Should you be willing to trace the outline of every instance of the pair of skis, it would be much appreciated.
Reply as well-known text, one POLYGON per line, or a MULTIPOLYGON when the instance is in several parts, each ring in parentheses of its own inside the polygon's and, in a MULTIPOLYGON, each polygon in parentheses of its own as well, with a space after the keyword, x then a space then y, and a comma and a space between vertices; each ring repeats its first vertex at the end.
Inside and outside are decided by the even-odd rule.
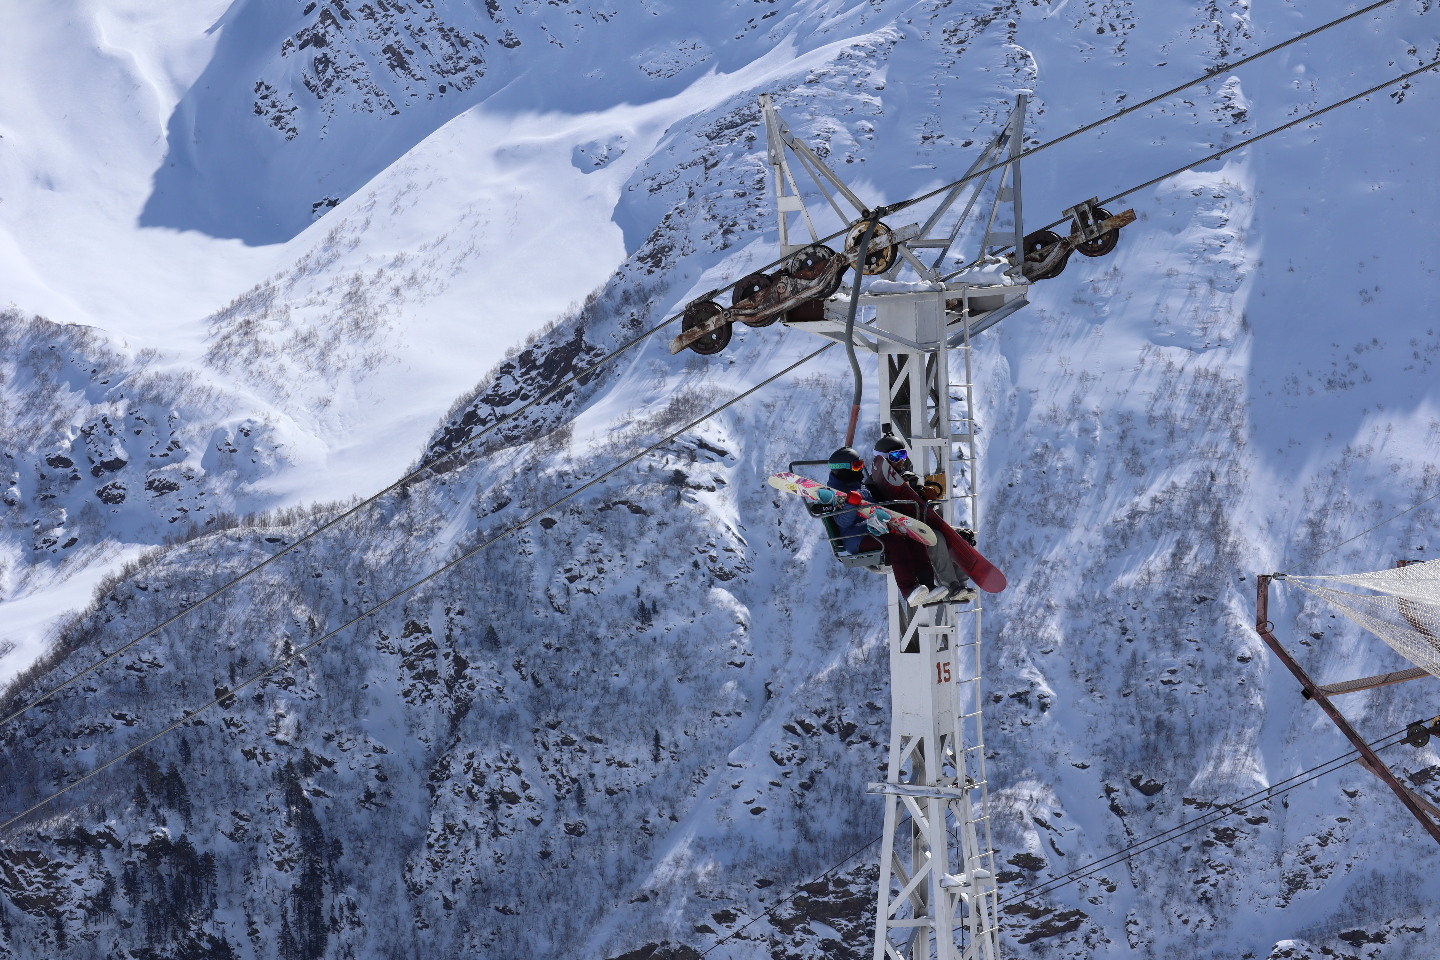
MULTIPOLYGON (((767 481, 773 488, 797 494, 811 503, 851 509, 863 519, 873 519, 884 524, 890 532, 908 537, 927 546, 938 544, 937 534, 926 524, 919 520, 864 500, 858 493, 842 491, 794 473, 782 472, 769 476, 767 481)), ((976 586, 989 593, 997 593, 1005 589, 1007 582, 1003 573, 962 537, 947 538, 947 543, 961 568, 976 586)))

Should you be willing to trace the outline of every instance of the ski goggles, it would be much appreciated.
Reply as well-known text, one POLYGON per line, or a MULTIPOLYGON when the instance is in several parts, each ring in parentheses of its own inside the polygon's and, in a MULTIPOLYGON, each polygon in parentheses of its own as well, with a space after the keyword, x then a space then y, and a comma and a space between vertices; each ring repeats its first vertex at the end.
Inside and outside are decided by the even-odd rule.
POLYGON ((863 471, 864 465, 864 461, 859 459, 842 462, 831 462, 827 465, 831 471, 850 471, 859 472, 863 471))
POLYGON ((893 463, 900 463, 909 460, 908 450, 903 449, 887 451, 882 454, 886 459, 893 463))

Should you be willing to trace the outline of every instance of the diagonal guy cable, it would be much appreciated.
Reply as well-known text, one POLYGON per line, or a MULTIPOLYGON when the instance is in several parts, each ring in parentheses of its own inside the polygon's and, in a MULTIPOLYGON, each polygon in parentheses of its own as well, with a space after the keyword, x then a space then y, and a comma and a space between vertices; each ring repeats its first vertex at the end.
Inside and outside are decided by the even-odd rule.
MULTIPOLYGON (((110 662, 120 655, 222 594, 288 553, 431 469, 444 463, 481 439, 599 369, 681 317, 678 312, 644 331, 584 369, 562 380, 519 408, 435 459, 425 463, 377 493, 361 501, 211 592, 60 683, 43 691, 0 718, 0 729, 60 691, 110 662)), ((1209 72, 1186 83, 1100 119, 1022 153, 1018 159, 1028 157, 1214 77, 1215 72, 1209 72)), ((1235 69, 1394 1, 1379 0, 1369 5, 1226 66, 1222 69, 1235 69)), ((964 184, 1005 164, 999 163, 925 194, 888 206, 886 210, 902 209, 964 184)), ((758 269, 763 271, 782 264, 787 258, 782 257, 758 269)), ((845 233, 844 228, 820 240, 823 244, 845 233)), ((1150 185, 1146 184, 1111 198, 1107 203, 1150 185)), ((1430 67, 1424 67, 1390 83, 1398 82, 1430 67)), ((699 299, 708 299, 719 292, 711 290, 699 299)), ((1165 176, 1171 176, 1190 168, 1186 166, 1165 176)), ((1215 159, 1227 150, 1206 159, 1215 159)), ((1063 220, 1048 225, 1058 226, 1063 220)))
POLYGON ((0 831, 7 828, 109 768, 140 751, 163 736, 184 725, 202 713, 231 698, 240 691, 257 683, 296 660, 315 647, 394 603, 546 514, 696 426, 779 379, 835 345, 829 342, 774 374, 591 479, 564 496, 553 501, 383 600, 367 608, 342 625, 333 629, 220 694, 210 701, 190 711, 152 735, 101 764, 20 812, 0 822, 0 831))
MULTIPOLYGON (((1368 6, 1361 8, 1239 60, 1220 64, 1203 75, 1055 138, 1022 153, 1020 159, 1028 157, 1165 99, 1201 83, 1212 80, 1220 73, 1237 69, 1296 43, 1303 41, 1340 24, 1391 3, 1394 0, 1379 0, 1368 6)), ((989 166, 955 182, 902 202, 903 206, 909 206, 926 200, 1000 168, 1014 161, 1006 160, 989 166)))
POLYGON ((1371 527, 1341 542, 1336 544, 1312 558, 1309 562, 1312 563, 1327 555, 1397 519, 1440 497, 1440 493, 1436 493, 1385 519, 1371 527))
MULTIPOLYGON (((1124 848, 1045 881, 1031 888, 998 900, 996 905, 1031 899, 1079 881, 1128 857, 1134 852, 1145 852, 1237 812, 1259 800, 1267 801, 1346 766, 1359 760, 1358 752, 1352 750, 1246 796, 1216 807, 1202 815, 1144 839, 1135 842, 1124 848)), ((797 886, 789 895, 717 941, 699 955, 704 957, 792 899, 805 887, 827 877, 883 838, 877 837, 857 849, 813 879, 797 886)), ((1382 750, 1394 745, 1381 743, 1406 732, 1398 731, 1373 741, 1371 745, 1382 750)))
MULTIPOLYGON (((1058 876, 1050 878, 1028 889, 1001 899, 999 903, 1023 902, 1054 891, 1129 859, 1135 854, 1147 852, 1163 844, 1179 838, 1243 810, 1256 802, 1266 802, 1289 791, 1361 760, 1360 752, 1352 750, 1314 766, 1291 777, 1260 789, 1251 794, 1216 807, 1197 817, 1133 843, 1126 847, 1058 876)), ((1405 729, 1382 736, 1370 744, 1378 750, 1388 749, 1403 741, 1383 742, 1406 734, 1405 729)))
POLYGON ((419 465, 412 471, 378 492, 350 507, 254 566, 247 569, 194 602, 180 609, 168 618, 54 686, 45 690, 14 709, 0 719, 0 729, 77 681, 110 662, 120 655, 223 594, 297 548, 354 515, 387 494, 403 487, 428 471, 447 462, 478 441, 538 405, 553 397, 562 390, 593 373, 678 318, 677 314, 640 333, 591 365, 557 383, 520 407, 464 441, 455 448, 419 465))

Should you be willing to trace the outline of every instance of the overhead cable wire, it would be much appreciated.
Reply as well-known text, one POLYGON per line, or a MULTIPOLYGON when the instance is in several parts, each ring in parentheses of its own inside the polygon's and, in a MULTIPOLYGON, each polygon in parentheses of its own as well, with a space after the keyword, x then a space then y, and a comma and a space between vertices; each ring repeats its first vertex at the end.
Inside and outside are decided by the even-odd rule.
MULTIPOLYGON (((1176 169, 1117 194, 1100 202, 1101 206, 1160 183, 1169 178, 1280 133, 1341 107, 1374 94, 1388 87, 1412 78, 1421 73, 1440 67, 1440 58, 1323 108, 1312 111, 1286 123, 1211 154, 1206 157, 1176 169)), ((1044 229, 1048 229, 1066 221, 1062 219, 1048 225, 1044 229)))
MULTIPOLYGON (((53 687, 49 688, 0 719, 0 728, 77 681, 196 609, 212 600, 284 555, 389 493, 404 486, 426 472, 456 456, 466 448, 569 386, 586 378, 617 357, 646 340, 656 332, 672 323, 682 315, 677 313, 643 331, 594 363, 562 380, 519 408, 464 441, 460 445, 430 461, 423 463, 404 477, 350 508, 253 567, 248 569, 195 602, 183 608, 162 623, 140 635, 53 687)), ((1167 178, 1283 131, 1392 85, 1403 81, 1440 65, 1439 59, 1331 105, 1312 112, 1276 128, 1215 153, 1210 156, 1120 193, 1104 202, 1108 203, 1162 181, 1167 178)), ((891 205, 884 209, 895 210, 920 202, 932 193, 891 205)), ((1123 111, 1091 124, 1091 129, 1122 115, 1123 111)), ((1021 159, 1050 145, 1046 144, 1020 154, 1021 159)), ((1342 21, 1335 21, 1304 35, 1309 36, 1342 21)), ((826 238, 832 239, 846 231, 842 229, 826 238)), ((941 189, 950 189, 966 181, 962 180, 941 189)), ((768 265, 774 266, 784 262, 784 257, 768 265)), ((1208 75, 1193 82, 1199 82, 1212 76, 1208 75)), ((0 823, 1 829, 10 821, 0 823)), ((1248 62, 1263 53, 1243 61, 1248 62)), ((1049 225, 1058 225, 1062 220, 1049 225)), ((801 363, 809 361, 807 356, 801 363)))
POLYGON ((1356 535, 1336 544, 1312 558, 1309 562, 1313 563, 1330 553, 1350 543, 1367 535, 1397 519, 1440 497, 1440 491, 1391 516, 1356 535))
MULTIPOLYGON (((1160 183, 1167 179, 1246 147, 1323 115, 1333 110, 1369 96, 1397 83, 1403 82, 1420 74, 1440 67, 1440 58, 1339 101, 1305 114, 1291 121, 1251 137, 1128 189, 1097 203, 1097 206, 1103 206, 1160 183)), ((1047 230, 1065 223, 1066 219, 1062 217, 1038 229, 1047 230)), ((995 254, 1010 249, 1013 245, 1008 244, 991 248, 995 254)), ((902 208, 913 201, 903 201, 886 208, 890 210, 902 208)))
MULTIPOLYGON (((1380 0, 1361 8, 1239 60, 1220 64, 1200 76, 1175 87, 1092 122, 1021 153, 1019 159, 1031 156, 1186 90, 1202 83, 1213 80, 1221 73, 1237 69, 1287 47, 1305 40, 1345 22, 1389 4, 1395 0, 1380 0)), ((907 207, 927 200, 1011 163, 1013 159, 1000 162, 970 174, 962 179, 901 202, 891 208, 907 207)))
MULTIPOLYGON (((46 700, 192 612, 205 605, 285 555, 434 468, 440 466, 486 436, 554 396, 562 390, 594 374, 609 363, 684 315, 678 312, 638 334, 592 364, 566 377, 521 406, 432 460, 424 462, 392 484, 357 503, 214 590, 58 684, 42 691, 0 718, 0 729, 46 700)), ((1033 155, 1214 77, 1213 71, 1149 99, 1085 125, 1080 128, 933 191, 884 207, 888 211, 900 210, 957 187, 1006 165, 1033 155)), ((1436 66, 1440 60, 1378 87, 1235 146, 1111 198, 1108 203, 1281 130, 1436 66)), ((1221 68, 1234 69, 1394 1, 1381 0, 1221 68)), ((789 258, 781 257, 758 269, 762 271, 781 265, 789 258)), ((818 241, 823 244, 846 233, 845 227, 818 241)), ((700 298, 708 299, 720 291, 712 289, 700 298)), ((1064 223, 1062 218, 1045 229, 1064 223)))
MULTIPOLYGON (((642 342, 658 330, 671 323, 681 315, 676 314, 638 334, 615 351, 599 360, 594 364, 580 371, 561 381, 523 406, 518 410, 492 424, 479 433, 463 442, 460 446, 419 467, 383 490, 334 518, 315 530, 253 567, 217 588, 195 603, 183 608, 171 617, 159 625, 144 633, 54 687, 50 688, 38 696, 16 709, 0 720, 0 727, 4 726, 36 705, 48 699, 61 690, 70 685, 107 663, 111 661, 121 653, 133 647, 140 642, 156 634, 162 629, 246 579, 280 557, 291 551, 302 543, 314 538, 321 532, 332 527, 339 522, 385 494, 399 488, 428 470, 456 455, 471 443, 492 432, 500 426, 511 421, 527 410, 553 396, 565 387, 578 381, 592 373, 611 360, 642 342)), ((1311 113, 1238 144, 1218 152, 1203 160, 1185 166, 1116 195, 1105 202, 1109 202, 1160 182, 1185 170, 1213 159, 1274 134, 1293 127, 1310 119, 1369 95, 1386 87, 1405 80, 1440 65, 1439 59, 1417 69, 1410 71, 1382 84, 1373 87, 1368 90, 1311 113)), ((99 767, 23 812, 0 823, 0 829, 4 829, 12 823, 83 782, 102 770, 131 755, 150 743, 156 738, 188 721, 194 714, 190 714, 166 728, 153 738, 145 741, 99 767)), ((292 661, 296 657, 292 656, 255 676, 245 684, 256 682, 275 670, 292 661)), ((806 356, 785 370, 782 374, 808 361, 834 344, 826 345, 806 356)), ((357 622, 372 613, 396 599, 401 595, 398 595, 371 609, 349 623, 357 622)), ((208 709, 227 697, 222 696, 197 709, 195 713, 208 709)), ((770 378, 735 399, 740 399, 774 379, 770 378)), ((301 652, 310 648, 333 635, 333 632, 306 646, 301 652)), ((411 586, 410 590, 417 588, 424 582, 423 580, 411 586)), ((438 571, 435 575, 454 565, 453 563, 438 571)), ((601 475, 600 480, 609 475, 613 470, 601 475)), ((574 491, 577 493, 586 488, 582 487, 574 491)), ((718 413, 718 409, 707 416, 718 413)), ((707 417, 701 417, 696 424, 707 417)), ((568 497, 556 502, 564 502, 568 497)), ((488 543, 477 549, 483 549, 488 543)), ((649 451, 642 451, 641 455, 649 451)), ((469 555, 460 559, 466 559, 469 555)))
MULTIPOLYGON (((792 364, 780 372, 738 395, 715 410, 706 414, 595 478, 563 497, 555 501, 523 520, 381 602, 374 605, 341 626, 312 641, 290 655, 275 663, 173 722, 149 737, 82 775, 24 810, 0 822, 0 830, 6 829, 113 766, 142 750, 166 734, 188 723, 204 712, 231 699, 239 691, 260 682, 277 671, 289 665, 320 644, 393 603, 495 543, 500 539, 520 529, 555 507, 565 502, 648 453, 669 442, 697 424, 721 411, 809 361, 834 344, 827 344, 792 364)), ((467 447, 535 406, 548 400, 564 388, 585 378, 628 350, 646 340, 656 332, 679 318, 681 314, 675 314, 639 334, 611 353, 601 358, 595 363, 559 382, 520 408, 461 443, 458 447, 418 467, 402 478, 366 500, 361 502, 265 560, 179 612, 160 625, 145 633, 81 672, 0 720, 0 728, 21 714, 115 657, 247 578, 283 555, 388 493, 398 489, 427 471, 455 456, 467 447)), ((1440 65, 1438 60, 1329 106, 1313 112, 1242 143, 1218 152, 1205 159, 1181 168, 1116 195, 1106 203, 1160 182, 1183 171, 1285 130, 1344 105, 1372 94, 1386 87, 1405 80, 1440 65)), ((1151 841, 1142 841, 1127 848, 1121 855, 1137 852, 1146 852, 1164 843, 1199 829, 1236 811, 1247 798, 1242 798, 1222 813, 1211 812, 1202 818, 1197 818, 1198 824, 1183 833, 1172 836, 1161 834, 1151 841)), ((1048 893, 1089 876, 1119 862, 1113 854, 1083 875, 1072 872, 1061 882, 1050 881, 1030 891, 998 901, 1004 903, 1028 899, 1048 893)), ((1355 761, 1351 758, 1330 769, 1325 769, 1315 775, 1270 794, 1270 799, 1355 761)), ((858 849, 832 870, 856 856, 874 842, 858 849)), ((726 940, 722 940, 707 950, 707 954, 726 940)))
POLYGON ((142 750, 163 736, 188 723, 200 715, 294 662, 315 647, 382 610, 478 554, 638 460, 791 372, 836 344, 827 343, 619 463, 582 484, 429 573, 362 611, 346 622, 322 635, 228 689, 222 691, 210 701, 186 713, 157 732, 99 765, 23 810, 0 822, 2 831, 106 770, 142 750))
MULTIPOLYGON (((1076 882, 1132 856, 1137 852, 1142 853, 1238 812, 1260 800, 1267 801, 1358 761, 1361 757, 1358 751, 1352 750, 1246 796, 1216 807, 1200 816, 1170 829, 1135 842, 1122 849, 1023 891, 997 900, 997 905, 1029 900, 1076 882)), ((813 879, 798 885, 790 894, 720 940, 698 956, 703 957, 794 898, 806 887, 827 877, 884 838, 877 837, 857 849, 813 879)), ((1378 750, 1397 745, 1383 742, 1406 733, 1402 730, 1374 740, 1370 745, 1378 750)))
MULTIPOLYGON (((1061 875, 1050 878, 1033 887, 1000 899, 999 904, 1027 901, 1087 878, 1122 861, 1194 832, 1238 812, 1257 802, 1265 802, 1363 759, 1357 749, 1345 753, 1316 765, 1289 778, 1267 786, 1249 795, 1216 807, 1197 817, 1149 837, 1133 842, 1128 846, 1061 875)), ((1368 745, 1377 750, 1387 749, 1403 741, 1406 731, 1400 730, 1381 737, 1368 745)))
POLYGON ((613 360, 647 339, 657 331, 677 319, 677 314, 638 334, 589 366, 563 379, 524 404, 465 440, 456 447, 421 464, 395 482, 338 514, 318 527, 179 610, 163 621, 54 686, 44 690, 0 718, 0 729, 48 699, 189 614, 202 607, 307 542, 339 524, 386 495, 404 487, 429 471, 444 464, 478 441, 574 384, 588 377, 613 360))
MULTIPOLYGON (((152 636, 189 613, 223 593, 302 544, 335 525, 385 494, 400 488, 429 470, 455 456, 468 446, 558 393, 562 389, 588 376, 618 356, 642 342, 659 330, 678 319, 681 314, 676 314, 640 333, 608 355, 586 368, 561 381, 515 411, 487 427, 479 433, 463 442, 460 446, 418 467, 402 478, 366 500, 361 502, 275 554, 212 591, 200 600, 182 609, 161 624, 145 632, 56 686, 49 689, 0 719, 0 729, 17 717, 112 660, 120 654, 152 636)), ((1214 154, 1204 160, 1198 161, 1125 191, 1104 202, 1109 202, 1159 182, 1180 172, 1284 130, 1343 105, 1353 102, 1386 87, 1405 80, 1440 65, 1440 59, 1414 70, 1410 71, 1382 84, 1299 118, 1255 137, 1214 154)), ((49 802, 57 793, 18 815, 0 823, 0 829, 49 802)), ((828 344, 803 358, 783 373, 808 361, 834 344, 828 344)), ((103 765, 107 767, 130 755, 150 742, 146 741, 135 748, 103 765)), ((92 776, 102 767, 60 791, 65 792, 92 776)), ((161 732, 162 734, 186 721, 182 719, 161 732)), ((223 697, 203 706, 200 710, 209 709, 223 697)), ((250 683, 260 679, 271 671, 258 675, 250 683)), ((290 660, 286 660, 271 669, 277 669, 290 660)), ((322 640, 328 638, 331 634, 327 634, 322 640)), ((760 386, 771 381, 766 380, 760 386)), ((363 619, 363 615, 355 619, 363 619)))
MULTIPOLYGON (((971 172, 959 179, 918 195, 862 213, 863 218, 870 213, 893 213, 924 202, 944 193, 952 191, 1008 165, 1027 158, 1203 83, 1214 80, 1219 73, 1237 69, 1395 1, 1378 0, 1373 3, 1280 42, 1239 60, 1225 63, 1178 86, 1098 119, 1027 150, 1021 151, 1018 155, 971 172)), ((1363 97, 1437 65, 1433 63, 1381 85, 1354 98, 1363 97)), ((851 227, 847 225, 813 242, 823 245, 845 234, 851 227)), ((1157 180, 1130 189, 1101 203, 1108 203, 1151 185, 1157 180)), ((764 271, 783 264, 787 258, 783 257, 756 269, 764 271)), ((1165 175, 1171 176, 1214 158, 1213 156, 1165 175)), ((1294 125, 1288 124, 1248 141, 1252 142, 1294 125)), ((1317 115, 1349 101, 1343 101, 1301 119, 1317 115)), ((720 291, 712 290, 700 299, 707 299, 720 291)), ((1045 229, 1064 223, 1063 219, 1049 225, 1045 229)))

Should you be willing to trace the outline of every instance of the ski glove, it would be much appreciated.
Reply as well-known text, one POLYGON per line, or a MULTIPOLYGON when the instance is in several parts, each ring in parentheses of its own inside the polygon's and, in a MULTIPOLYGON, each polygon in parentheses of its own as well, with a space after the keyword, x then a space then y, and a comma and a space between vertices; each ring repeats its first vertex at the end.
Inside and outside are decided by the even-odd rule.
POLYGON ((879 537, 889 533, 889 528, 883 521, 873 515, 865 519, 865 527, 868 533, 876 537, 879 537))

